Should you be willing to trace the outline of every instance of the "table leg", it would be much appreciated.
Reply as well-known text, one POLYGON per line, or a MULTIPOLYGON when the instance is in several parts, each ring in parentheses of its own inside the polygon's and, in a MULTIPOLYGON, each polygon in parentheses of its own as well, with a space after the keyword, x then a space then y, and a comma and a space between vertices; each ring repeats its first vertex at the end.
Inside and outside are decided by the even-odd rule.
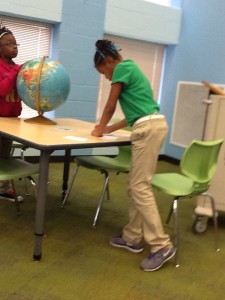
POLYGON ((71 149, 66 149, 65 151, 64 166, 63 177, 62 194, 62 202, 66 194, 68 187, 69 172, 70 166, 71 153, 71 149))
POLYGON ((46 151, 41 150, 41 154, 40 157, 39 178, 38 182, 37 199, 36 205, 35 224, 35 229, 34 236, 35 234, 34 245, 34 250, 33 259, 37 261, 41 260, 42 254, 42 241, 44 233, 44 227, 45 211, 47 194, 48 184, 49 163, 50 155, 53 152, 48 150, 46 151))

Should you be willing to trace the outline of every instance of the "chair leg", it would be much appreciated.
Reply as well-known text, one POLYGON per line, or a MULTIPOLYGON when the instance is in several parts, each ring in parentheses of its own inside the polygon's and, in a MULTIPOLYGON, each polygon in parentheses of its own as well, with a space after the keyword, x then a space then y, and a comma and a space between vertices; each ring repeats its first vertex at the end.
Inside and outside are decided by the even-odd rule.
POLYGON ((96 224, 100 210, 102 202, 104 198, 106 190, 108 186, 109 179, 109 175, 107 171, 106 170, 102 170, 102 171, 105 175, 105 180, 104 184, 99 200, 97 208, 94 219, 92 226, 93 227, 95 228, 96 226, 96 224))
POLYGON ((78 164, 76 168, 75 168, 73 173, 72 176, 70 183, 65 195, 61 205, 61 207, 62 209, 65 205, 67 201, 71 191, 73 184, 79 168, 79 166, 78 164))
POLYGON ((16 209, 17 215, 20 215, 21 214, 20 205, 18 200, 18 196, 16 192, 15 185, 15 184, 14 180, 11 180, 12 187, 14 192, 14 196, 16 209))
POLYGON ((32 176, 28 176, 27 178, 26 176, 26 180, 28 180, 32 183, 31 184, 33 187, 35 195, 36 200, 37 198, 37 190, 35 181, 32 176))
POLYGON ((214 229, 215 245, 215 249, 216 251, 220 251, 220 249, 218 245, 218 223, 217 216, 218 214, 216 210, 214 197, 211 194, 207 193, 202 194, 205 195, 209 197, 211 204, 212 212, 212 216, 214 225, 214 229))
POLYGON ((25 160, 24 154, 24 150, 25 151, 27 147, 23 147, 25 148, 21 148, 21 159, 24 160, 25 160))
MULTIPOLYGON (((20 152, 21 158, 21 159, 25 161, 25 158, 24 153, 28 147, 27 146, 23 146, 25 147, 22 147, 20 152)), ((26 196, 30 196, 29 190, 28 187, 27 179, 25 177, 24 181, 25 179, 25 186, 26 192, 26 196)))
POLYGON ((10 157, 12 157, 15 151, 15 148, 11 147, 13 148, 11 148, 10 157))
POLYGON ((108 182, 106 190, 107 194, 107 199, 110 200, 110 195, 109 186, 109 182, 108 182))
POLYGON ((175 202, 173 202, 170 208, 170 211, 169 212, 166 220, 165 225, 168 226, 172 215, 173 215, 174 209, 173 207, 174 203, 175 202))
POLYGON ((28 178, 20 178, 20 180, 24 180, 26 193, 25 194, 26 196, 30 196, 30 194, 28 186, 28 181, 27 183, 28 179, 27 181, 28 178))
POLYGON ((176 250, 175 259, 175 267, 179 267, 178 259, 179 257, 179 235, 178 218, 178 198, 174 198, 173 203, 173 207, 172 205, 173 210, 174 224, 174 246, 176 250))
MULTIPOLYGON (((104 195, 106 190, 107 196, 107 200, 110 200, 110 196, 109 185, 109 175, 107 171, 103 170, 102 169, 102 173, 104 173, 105 179, 105 185, 104 186, 106 185, 106 187, 104 193, 104 195), (107 181, 107 184, 106 183, 107 181)), ((104 189, 104 188, 103 186, 103 191, 104 189)))

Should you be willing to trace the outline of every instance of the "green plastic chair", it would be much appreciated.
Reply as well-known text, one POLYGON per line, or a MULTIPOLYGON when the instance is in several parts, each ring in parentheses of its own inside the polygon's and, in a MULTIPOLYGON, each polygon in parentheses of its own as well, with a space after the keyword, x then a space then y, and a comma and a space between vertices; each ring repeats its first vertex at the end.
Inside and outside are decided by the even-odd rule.
MULTIPOLYGON (((28 146, 27 146, 21 143, 14 141, 13 141, 10 155, 12 158, 14 154, 16 149, 20 150, 20 155, 21 159, 25 160, 25 151, 30 147, 28 146)), ((28 187, 28 181, 25 177, 24 183, 25 182, 26 195, 29 196, 30 196, 29 190, 28 187)))
POLYGON ((92 227, 96 227, 96 224, 102 203, 102 202, 107 191, 107 199, 110 200, 109 187, 109 172, 116 172, 117 174, 122 173, 128 173, 130 168, 131 154, 131 146, 118 146, 119 151, 118 155, 114 157, 104 156, 79 156, 75 158, 76 166, 73 172, 71 182, 70 180, 69 186, 62 203, 61 207, 63 207, 68 199, 70 193, 72 188, 72 186, 80 166, 90 169, 96 170, 104 174, 105 178, 104 183, 100 197, 98 203, 97 208, 92 226, 92 227))
POLYGON ((9 155, 13 156, 16 149, 20 149, 20 155, 23 160, 25 160, 24 154, 25 150, 29 148, 29 146, 27 146, 21 143, 14 141, 13 141, 12 145, 11 154, 9 155))
POLYGON ((34 180, 32 176, 38 173, 39 171, 39 167, 38 165, 29 163, 21 159, 13 158, 14 157, 6 158, 2 158, 1 156, 0 161, 0 180, 10 180, 12 184, 13 189, 14 189, 16 209, 18 214, 22 213, 21 212, 17 193, 16 194, 15 181, 17 179, 21 179, 25 178, 29 179, 33 187, 34 187, 35 195, 36 197, 36 185, 34 180))
POLYGON ((181 174, 177 173, 163 173, 154 175, 151 183, 153 187, 162 192, 173 197, 173 202, 166 221, 166 225, 168 225, 172 214, 174 218, 174 247, 176 248, 175 267, 179 266, 178 259, 179 252, 178 245, 178 200, 203 194, 209 197, 211 203, 213 220, 214 221, 215 243, 216 249, 218 252, 217 231, 217 213, 215 207, 214 197, 207 192, 209 188, 217 166, 217 162, 220 149, 223 142, 223 139, 212 141, 201 141, 193 140, 189 147, 185 151, 180 163, 180 168, 181 174))

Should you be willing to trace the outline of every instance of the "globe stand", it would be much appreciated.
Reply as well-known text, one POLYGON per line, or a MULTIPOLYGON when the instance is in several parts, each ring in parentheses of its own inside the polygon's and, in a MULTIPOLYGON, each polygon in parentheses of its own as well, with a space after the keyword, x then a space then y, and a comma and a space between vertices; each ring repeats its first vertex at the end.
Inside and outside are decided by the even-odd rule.
POLYGON ((23 121, 30 123, 36 123, 46 125, 54 125, 58 124, 54 121, 43 116, 43 115, 39 115, 37 116, 32 118, 26 119, 23 121))

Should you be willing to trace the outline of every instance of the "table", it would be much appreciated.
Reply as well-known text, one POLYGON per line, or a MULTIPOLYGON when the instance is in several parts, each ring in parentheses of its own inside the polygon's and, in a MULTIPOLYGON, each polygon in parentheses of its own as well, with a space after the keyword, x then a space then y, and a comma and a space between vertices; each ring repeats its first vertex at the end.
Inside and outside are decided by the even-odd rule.
POLYGON ((94 128, 94 124, 89 122, 68 118, 55 118, 49 120, 43 117, 39 117, 30 119, 12 118, 0 118, 0 136, 4 136, 18 142, 22 143, 32 148, 40 150, 40 158, 39 175, 37 191, 37 199, 35 212, 34 243, 34 247, 33 256, 34 260, 39 261, 42 256, 42 243, 44 232, 45 213, 47 193, 50 155, 56 150, 65 150, 63 178, 63 193, 65 193, 67 188, 67 184, 71 151, 73 149, 77 149, 126 145, 130 144, 130 133, 124 130, 120 130, 112 134, 101 137, 97 137, 91 136, 91 132, 94 128))

